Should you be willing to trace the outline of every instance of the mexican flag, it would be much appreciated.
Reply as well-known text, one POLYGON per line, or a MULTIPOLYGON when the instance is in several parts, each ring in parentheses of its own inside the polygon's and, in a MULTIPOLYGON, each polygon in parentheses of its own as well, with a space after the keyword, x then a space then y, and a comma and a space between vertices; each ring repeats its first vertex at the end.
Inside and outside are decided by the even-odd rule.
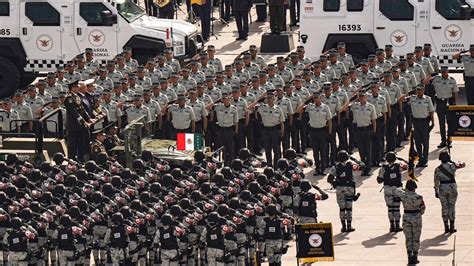
POLYGON ((203 148, 203 138, 202 134, 184 133, 178 133, 177 136, 177 150, 199 150, 203 148))

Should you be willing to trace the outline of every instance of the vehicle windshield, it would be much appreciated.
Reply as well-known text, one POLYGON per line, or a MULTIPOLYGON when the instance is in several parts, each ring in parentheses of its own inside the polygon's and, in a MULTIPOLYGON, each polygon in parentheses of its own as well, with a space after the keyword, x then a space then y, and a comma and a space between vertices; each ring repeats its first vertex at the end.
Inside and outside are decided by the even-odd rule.
POLYGON ((437 0, 436 4, 436 8, 439 13, 445 18, 448 19, 454 19, 452 20, 460 19, 460 7, 467 4, 466 1, 462 0, 437 0))
POLYGON ((116 7, 120 15, 125 18, 128 22, 131 22, 135 20, 141 16, 145 14, 145 11, 140 7, 134 3, 130 0, 116 0, 116 7))

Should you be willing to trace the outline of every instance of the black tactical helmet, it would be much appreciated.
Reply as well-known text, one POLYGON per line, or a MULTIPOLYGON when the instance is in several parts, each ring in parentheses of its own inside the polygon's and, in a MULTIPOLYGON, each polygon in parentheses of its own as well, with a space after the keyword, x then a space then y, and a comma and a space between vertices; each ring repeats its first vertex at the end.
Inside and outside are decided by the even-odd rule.
POLYGON ((166 187, 167 187, 171 186, 174 182, 173 176, 169 174, 164 174, 161 179, 161 184, 166 187))
POLYGON ((202 184, 201 187, 201 191, 203 194, 207 194, 211 192, 211 187, 210 183, 206 182, 202 184))
POLYGON ((65 157, 64 159, 64 154, 60 152, 53 154, 53 161, 54 161, 56 165, 61 165, 64 161, 65 157))
POLYGON ((259 183, 255 182, 257 181, 253 181, 249 183, 248 188, 249 191, 254 194, 259 193, 263 192, 262 191, 262 188, 261 190, 259 183))
POLYGON ((124 168, 121 173, 120 176, 123 178, 121 179, 127 180, 131 178, 132 172, 129 168, 124 168))
POLYGON ((235 197, 229 200, 228 206, 231 208, 235 210, 240 209, 241 205, 239 198, 235 197))
POLYGON ((88 172, 92 172, 91 173, 96 171, 97 169, 97 165, 95 161, 91 160, 90 160, 85 163, 85 168, 88 172))
POLYGON ((67 187, 71 188, 75 187, 75 186, 77 182, 77 177, 74 175, 71 175, 67 176, 64 180, 64 185, 67 187))
POLYGON ((18 158, 16 154, 12 153, 8 154, 5 161, 8 164, 6 165, 10 165, 18 162, 18 158))
POLYGON ((33 169, 31 173, 30 172, 29 180, 32 182, 37 182, 42 180, 42 175, 39 169, 33 169))
POLYGON ((13 217, 12 219, 11 217, 10 223, 13 229, 17 229, 21 228, 22 224, 23 226, 22 220, 18 217, 13 217))
POLYGON ((250 156, 251 154, 248 148, 241 148, 239 151, 238 158, 243 161, 247 160, 250 156))
POLYGON ((119 176, 112 176, 111 181, 110 180, 111 185, 115 188, 120 188, 122 185, 122 178, 119 176))
POLYGON ((153 158, 152 152, 148 150, 143 150, 141 154, 141 159, 146 162, 151 161, 153 158))
POLYGON ((161 189, 162 187, 160 183, 159 182, 155 182, 151 184, 149 188, 149 191, 154 194, 157 195, 161 193, 161 189))
POLYGON ((215 184, 219 184, 218 185, 223 183, 225 179, 223 175, 221 173, 218 173, 214 174, 212 178, 212 182, 217 183, 215 184))
POLYGON ((348 160, 349 159, 349 155, 346 150, 342 150, 338 152, 337 157, 337 161, 340 162, 344 162, 348 160))
POLYGON ((197 190, 195 190, 191 192, 190 196, 191 200, 194 200, 192 201, 197 202, 201 200, 201 192, 197 190))
POLYGON ((102 193, 100 191, 96 191, 94 192, 93 192, 90 198, 91 202, 97 203, 101 203, 102 199, 102 193))
POLYGON ((277 208, 275 204, 269 204, 266 208, 266 213, 267 211, 268 215, 273 216, 277 214, 277 208))
POLYGON ((443 163, 449 162, 451 159, 450 155, 447 151, 443 151, 441 152, 440 152, 439 156, 439 160, 443 163))
POLYGON ((278 170, 283 171, 287 169, 288 169, 289 165, 288 160, 284 158, 280 158, 277 162, 277 166, 278 170))
POLYGON ((169 213, 175 217, 180 217, 182 214, 182 210, 180 206, 178 205, 174 205, 169 209, 169 213))
POLYGON ((288 160, 289 161, 291 161, 295 159, 297 155, 296 151, 294 149, 290 148, 286 150, 285 150, 284 154, 284 158, 288 160))
POLYGON ((201 162, 205 159, 205 155, 203 151, 199 150, 195 152, 194 155, 194 160, 197 162, 201 162))
POLYGON ((306 192, 310 190, 311 189, 311 185, 309 181, 307 180, 302 180, 300 184, 300 187, 302 191, 306 192))
POLYGON ((216 212, 211 212, 208 216, 207 218, 208 222, 212 224, 217 224, 219 222, 219 218, 220 218, 218 213, 216 212))
POLYGON ((272 179, 274 177, 275 173, 273 168, 271 167, 266 167, 263 172, 263 174, 265 174, 268 179, 272 179))
POLYGON ((133 169, 138 170, 142 169, 143 167, 144 169, 144 162, 140 159, 135 159, 132 164, 133 169))
POLYGON ((170 173, 172 177, 178 180, 179 180, 183 177, 183 173, 181 169, 179 168, 176 168, 172 169, 170 173))
POLYGON ((87 180, 88 176, 88 175, 87 171, 83 168, 76 170, 76 175, 79 180, 87 180))
POLYGON ((242 192, 241 190, 240 197, 243 198, 241 199, 245 201, 249 201, 251 197, 251 192, 248 190, 243 190, 242 192))
POLYGON ((63 227, 67 227, 71 225, 72 221, 71 222, 71 217, 69 215, 65 214, 61 216, 59 220, 59 224, 63 226, 63 227))
POLYGON ((217 212, 220 216, 224 216, 225 217, 228 213, 228 208, 227 204, 222 204, 220 205, 219 205, 216 211, 217 211, 217 212))
POLYGON ((106 153, 102 152, 97 155, 96 162, 100 165, 102 165, 106 163, 108 159, 108 155, 106 153))
POLYGON ((130 203, 130 209, 138 211, 140 210, 142 205, 140 201, 141 200, 135 199, 130 203))
POLYGON ((179 205, 182 209, 186 210, 191 208, 191 200, 190 202, 189 198, 183 198, 182 200, 181 198, 179 205))
POLYGON ((172 221, 173 221, 173 217, 169 214, 164 214, 161 218, 161 222, 163 226, 167 226, 171 225, 172 221))
POLYGON ((395 153, 391 151, 387 153, 385 157, 386 161, 391 163, 395 162, 397 158, 395 153))
POLYGON ((40 168, 39 166, 40 171, 44 173, 48 173, 51 172, 52 168, 50 164, 46 162, 42 162, 44 163, 41 163, 40 168))
POLYGON ((68 212, 71 217, 72 219, 73 217, 73 219, 78 217, 80 215, 80 211, 78 207, 77 206, 74 206, 70 207, 68 212))
POLYGON ((268 180, 267 175, 263 174, 258 174, 258 175, 256 179, 256 180, 260 186, 266 186, 268 184, 268 180))
POLYGON ((232 170, 237 171, 241 171, 243 167, 243 163, 242 160, 238 159, 234 159, 231 163, 230 167, 231 167, 232 170))
POLYGON ((28 221, 32 219, 33 218, 33 214, 31 209, 29 208, 24 208, 18 213, 18 217, 22 219, 23 220, 28 221))
POLYGON ((411 179, 409 179, 406 183, 406 184, 405 188, 410 191, 414 191, 417 187, 417 185, 415 181, 411 179))
POLYGON ((87 212, 89 206, 87 200, 83 199, 80 199, 79 201, 78 199, 77 206, 82 213, 87 212))
POLYGON ((145 204, 149 203, 151 199, 150 193, 146 191, 144 191, 140 193, 139 197, 140 201, 144 203, 145 204))
POLYGON ((232 171, 230 167, 226 166, 222 168, 220 173, 227 179, 230 179, 234 177, 232 171))
POLYGON ((122 224, 124 219, 123 215, 119 212, 115 213, 114 213, 111 218, 112 223, 117 225, 122 224))
POLYGON ((126 220, 127 219, 133 216, 133 215, 129 207, 128 206, 125 206, 121 207, 119 211, 123 216, 126 220))

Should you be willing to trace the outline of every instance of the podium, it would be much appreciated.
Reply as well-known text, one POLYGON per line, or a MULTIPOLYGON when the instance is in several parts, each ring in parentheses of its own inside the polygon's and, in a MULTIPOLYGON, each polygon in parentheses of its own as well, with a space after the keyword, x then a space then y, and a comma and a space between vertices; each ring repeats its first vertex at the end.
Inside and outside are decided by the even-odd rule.
POLYGON ((282 32, 281 34, 277 34, 265 33, 262 37, 260 49, 260 53, 288 53, 294 49, 294 45, 293 34, 290 32, 282 32))

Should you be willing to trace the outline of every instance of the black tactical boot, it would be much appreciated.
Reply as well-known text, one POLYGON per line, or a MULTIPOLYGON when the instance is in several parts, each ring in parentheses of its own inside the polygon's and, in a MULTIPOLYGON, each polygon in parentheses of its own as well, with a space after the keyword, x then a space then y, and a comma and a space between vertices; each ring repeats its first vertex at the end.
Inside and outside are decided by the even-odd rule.
POLYGON ((445 232, 444 230, 445 233, 450 233, 450 229, 448 221, 444 221, 444 228, 445 232))
POLYGON ((418 252, 413 252, 413 264, 418 264, 419 263, 418 256, 418 252))
POLYGON ((355 231, 354 227, 353 229, 351 225, 351 220, 347 220, 347 227, 346 232, 351 232, 355 231))
POLYGON ((395 222, 392 220, 390 220, 390 228, 389 232, 395 232, 395 222))
POLYGON ((457 232, 457 229, 455 229, 455 220, 453 219, 454 220, 450 220, 450 233, 454 233, 457 232))
POLYGON ((410 250, 407 251, 408 259, 408 264, 411 264, 409 265, 413 264, 413 260, 412 251, 410 250))
POLYGON ((341 229, 341 233, 347 232, 347 230, 345 220, 341 220, 342 228, 341 229))
POLYGON ((395 220, 394 222, 395 228, 394 227, 394 232, 400 232, 404 230, 400 227, 400 222, 399 220, 395 220))

